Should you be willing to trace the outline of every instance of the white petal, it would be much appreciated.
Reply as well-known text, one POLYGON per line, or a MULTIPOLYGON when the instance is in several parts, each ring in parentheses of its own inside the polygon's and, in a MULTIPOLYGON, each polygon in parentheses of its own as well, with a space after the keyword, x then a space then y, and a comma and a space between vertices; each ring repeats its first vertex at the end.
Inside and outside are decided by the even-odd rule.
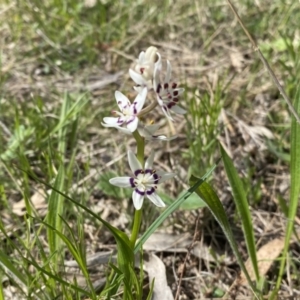
POLYGON ((178 114, 185 114, 187 111, 176 105, 172 107, 171 110, 178 114))
POLYGON ((153 46, 149 46, 151 47, 148 47, 145 53, 145 56, 146 62, 155 62, 156 58, 157 48, 153 46))
POLYGON ((150 155, 146 161, 145 164, 145 169, 152 169, 153 162, 154 158, 154 151, 152 150, 150 155))
POLYGON ((146 125, 144 129, 145 129, 145 131, 151 135, 152 135, 158 130, 160 125, 158 124, 153 124, 149 125, 146 125))
POLYGON ((178 88, 173 90, 178 92, 178 96, 182 94, 185 90, 184 88, 178 88))
POLYGON ((128 106, 129 103, 130 105, 130 102, 128 98, 122 93, 119 91, 115 91, 115 95, 116 101, 118 105, 120 110, 122 111, 124 107, 128 106))
MULTIPOLYGON (((101 122, 102 126, 109 128, 115 128, 121 131, 123 130, 123 128, 117 125, 113 125, 102 123, 101 122)), ((132 134, 129 130, 129 133, 127 134, 132 134)))
POLYGON ((167 60, 167 73, 165 78, 165 82, 168 83, 170 82, 172 69, 170 62, 167 60))
POLYGON ((143 204, 144 198, 145 197, 141 195, 134 190, 132 196, 134 206, 136 210, 140 210, 143 204))
POLYGON ((131 170, 134 174, 136 170, 141 170, 142 168, 141 164, 138 160, 134 154, 131 150, 128 150, 128 159, 129 165, 131 169, 131 170))
POLYGON ((161 60, 161 56, 157 51, 156 53, 158 57, 158 59, 155 63, 155 66, 157 70, 157 71, 161 71, 162 65, 161 60))
POLYGON ((119 187, 131 187, 130 181, 130 177, 116 177, 109 180, 110 185, 111 184, 119 187))
POLYGON ((165 109, 162 105, 161 108, 162 106, 162 110, 165 115, 170 121, 174 121, 174 119, 172 117, 168 108, 165 109))
POLYGON ((135 117, 131 118, 129 123, 127 123, 127 128, 128 128, 130 132, 134 132, 137 128, 139 119, 137 118, 139 117, 135 117))
POLYGON ((132 79, 135 83, 139 85, 143 85, 145 84, 145 80, 144 77, 131 69, 129 69, 129 74, 132 79))
MULTIPOLYGON (((163 136, 165 135, 161 135, 155 136, 156 135, 150 137, 150 138, 158 140, 166 141, 170 141, 176 139, 177 137, 176 135, 169 137, 163 136)), ((144 138, 148 139, 147 137, 144 138)))
POLYGON ((137 95, 134 102, 136 102, 136 107, 135 105, 137 112, 138 113, 139 113, 143 107, 146 99, 147 93, 148 91, 146 87, 144 87, 141 92, 137 95))
POLYGON ((152 125, 147 125, 143 127, 138 128, 138 132, 139 130, 140 135, 147 139, 152 139, 157 137, 153 137, 153 136, 155 132, 159 127, 159 124, 154 124, 152 125))
POLYGON ((156 174, 159 175, 160 179, 159 180, 159 184, 169 179, 173 178, 176 174, 174 173, 169 173, 162 171, 157 171, 156 174))
POLYGON ((138 128, 139 132, 145 139, 150 140, 158 140, 169 141, 177 138, 177 136, 176 135, 169 137, 164 136, 166 135, 155 135, 155 133, 159 128, 160 125, 158 124, 150 124, 152 125, 147 125, 143 128, 138 128))
POLYGON ((138 61, 140 64, 143 63, 144 59, 145 61, 145 52, 143 51, 141 52, 140 52, 139 56, 138 61))
POLYGON ((131 135, 132 133, 129 129, 122 127, 116 126, 115 128, 119 130, 120 132, 131 135))
POLYGON ((133 89, 139 93, 141 93, 143 89, 143 87, 141 86, 136 86, 132 87, 135 88, 133 89))
POLYGON ((157 95, 157 101, 160 106, 163 106, 164 104, 163 100, 157 95))
POLYGON ((165 204, 159 196, 156 193, 152 193, 154 194, 148 195, 147 196, 151 202, 155 204, 156 206, 161 207, 165 207, 165 204))
POLYGON ((161 64, 161 57, 159 53, 157 52, 158 57, 158 61, 155 63, 153 77, 153 85, 156 92, 157 88, 157 84, 158 86, 160 79, 159 81, 159 77, 162 65, 161 64))
POLYGON ((119 120, 119 118, 111 117, 104 117, 103 121, 107 124, 105 125, 114 126, 119 126, 123 123, 119 123, 120 118, 119 120))

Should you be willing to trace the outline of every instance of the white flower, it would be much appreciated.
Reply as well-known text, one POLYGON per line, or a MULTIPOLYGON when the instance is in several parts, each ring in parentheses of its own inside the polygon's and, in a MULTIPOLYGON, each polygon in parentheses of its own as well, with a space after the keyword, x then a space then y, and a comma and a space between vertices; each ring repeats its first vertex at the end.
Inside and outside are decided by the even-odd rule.
MULTIPOLYGON (((137 129, 139 133, 139 134, 147 140, 154 140, 169 141, 177 138, 177 135, 172 136, 168 137, 164 135, 158 135, 154 133, 159 129, 159 124, 141 125, 140 122, 137 129)), ((131 131, 126 128, 118 127, 117 129, 126 134, 131 135, 132 133, 131 131)))
POLYGON ((150 90, 152 87, 153 89, 153 84, 154 72, 159 70, 161 65, 161 58, 158 52, 156 47, 151 46, 145 51, 147 52, 142 51, 139 55, 139 58, 135 67, 134 70, 130 69, 129 70, 129 74, 132 79, 137 85, 137 86, 133 88, 138 91, 140 91, 142 87, 146 87, 150 90))
POLYGON ((168 179, 172 178, 176 175, 173 173, 169 173, 161 171, 157 171, 152 168, 154 157, 154 152, 152 151, 149 157, 145 162, 145 166, 143 169, 141 164, 136 157, 133 152, 129 150, 128 153, 128 159, 130 167, 133 173, 133 177, 116 177, 109 180, 109 182, 113 185, 126 188, 126 187, 130 187, 134 189, 133 192, 132 197, 135 209, 137 210, 141 209, 145 196, 158 207, 163 207, 166 205, 164 203, 157 193, 156 194, 157 185, 163 182, 168 179))
POLYGON ((152 125, 147 125, 143 127, 139 127, 138 130, 138 131, 142 137, 143 136, 146 140, 158 140, 169 141, 174 139, 178 137, 176 135, 169 137, 164 136, 166 135, 156 135, 155 133, 159 128, 160 125, 158 124, 150 124, 152 125))
POLYGON ((139 120, 137 116, 142 109, 147 95, 147 90, 145 87, 136 97, 132 105, 129 100, 125 95, 118 91, 115 92, 115 97, 118 105, 121 112, 113 111, 114 114, 118 115, 118 117, 106 117, 102 120, 106 123, 102 123, 103 126, 108 127, 114 127, 121 131, 125 131, 134 132, 137 128, 139 120), (120 127, 124 124, 126 124, 127 129, 120 127))
POLYGON ((170 113, 170 110, 177 114, 184 114, 187 112, 177 105, 180 95, 184 92, 184 88, 178 88, 176 83, 171 83, 171 65, 169 61, 167 61, 167 70, 165 78, 162 84, 159 80, 159 72, 155 73, 154 82, 154 88, 157 96, 157 100, 167 118, 173 120, 170 113))

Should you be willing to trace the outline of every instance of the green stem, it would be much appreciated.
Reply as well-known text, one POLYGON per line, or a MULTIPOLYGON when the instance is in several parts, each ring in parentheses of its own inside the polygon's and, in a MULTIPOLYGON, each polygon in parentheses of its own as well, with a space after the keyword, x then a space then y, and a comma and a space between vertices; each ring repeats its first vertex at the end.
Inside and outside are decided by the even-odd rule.
POLYGON ((131 244, 132 248, 133 249, 135 245, 138 235, 140 227, 142 215, 142 209, 138 210, 135 210, 134 220, 133 224, 132 233, 130 239, 131 244))
POLYGON ((137 131, 133 132, 133 135, 137 143, 137 158, 141 164, 143 167, 144 165, 144 156, 145 142, 144 138, 140 135, 138 131, 136 130, 137 131))
MULTIPOLYGON (((139 210, 135 210, 132 232, 130 239, 131 245, 133 250, 139 233, 142 215, 142 208, 139 210)), ((133 133, 134 138, 136 139, 137 145, 137 158, 143 167, 144 167, 144 158, 145 142, 144 138, 139 134, 137 130, 133 133)))
POLYGON ((155 108, 158 104, 158 102, 157 101, 153 101, 150 105, 143 109, 142 109, 138 115, 139 119, 140 118, 143 116, 147 114, 155 108))

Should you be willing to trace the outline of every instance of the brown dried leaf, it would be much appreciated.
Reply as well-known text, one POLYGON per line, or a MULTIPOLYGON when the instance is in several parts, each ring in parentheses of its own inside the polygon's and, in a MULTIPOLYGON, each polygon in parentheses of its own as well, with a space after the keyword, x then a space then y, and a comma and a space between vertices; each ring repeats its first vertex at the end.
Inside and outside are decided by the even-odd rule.
POLYGON ((154 284, 154 288, 152 298, 152 300, 173 300, 174 298, 172 294, 171 290, 167 283, 166 273, 166 269, 164 264, 161 259, 154 254, 149 254, 149 258, 148 260, 144 260, 144 268, 146 272, 147 272, 149 277, 149 281, 152 282, 153 278, 155 280, 154 284))
MULTIPOLYGON (((259 272, 260 276, 264 276, 267 273, 275 259, 277 258, 283 249, 284 245, 284 238, 278 238, 271 241, 264 245, 257 251, 257 255, 259 272)), ((245 264, 246 268, 247 269, 250 276, 251 280, 255 280, 255 274, 250 260, 249 257, 245 264)), ((240 284, 245 285, 247 284, 247 280, 244 274, 241 274, 239 281, 240 284)))
POLYGON ((157 251, 178 252, 185 252, 187 251, 186 247, 187 247, 192 243, 192 239, 190 234, 188 233, 177 235, 161 232, 163 233, 156 233, 152 234, 148 240, 144 243, 143 249, 149 251, 157 251))
MULTIPOLYGON (((43 210, 47 208, 46 197, 45 191, 43 189, 39 189, 32 195, 31 199, 30 199, 33 206, 36 210, 43 210)), ((23 198, 22 200, 14 204, 13 203, 12 212, 19 216, 23 216, 26 212, 26 208, 25 201, 23 198)))

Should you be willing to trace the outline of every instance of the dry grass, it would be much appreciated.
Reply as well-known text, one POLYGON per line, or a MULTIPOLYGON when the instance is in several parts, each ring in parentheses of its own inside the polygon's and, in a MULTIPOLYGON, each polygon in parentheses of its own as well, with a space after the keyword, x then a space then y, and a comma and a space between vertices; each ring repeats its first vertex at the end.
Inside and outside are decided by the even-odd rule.
MULTIPOLYGON (((66 35, 65 45, 53 33, 33 24, 38 21, 32 10, 36 4, 28 2, 23 16, 17 2, 2 3, 0 14, 3 18, 0 29, 2 49, 1 62, 0 151, 5 151, 18 123, 35 127, 36 138, 28 137, 24 143, 25 152, 32 167, 43 180, 48 180, 50 171, 45 167, 48 145, 42 142, 47 130, 56 122, 64 93, 70 93, 75 97, 86 92, 90 100, 80 117, 73 176, 69 185, 71 195, 79 198, 113 225, 129 233, 133 210, 130 198, 120 201, 99 187, 99 178, 111 168, 119 173, 126 171, 127 167, 123 165, 124 149, 135 146, 132 139, 112 134, 111 130, 102 128, 100 122, 112 107, 113 91, 117 89, 133 96, 127 70, 140 51, 151 45, 158 47, 161 54, 172 62, 174 78, 183 83, 187 91, 183 105, 188 109, 193 101, 199 101, 199 112, 196 119, 189 115, 185 118, 178 118, 175 127, 162 121, 165 132, 178 132, 179 138, 177 142, 155 145, 161 170, 176 170, 179 175, 176 181, 165 186, 167 193, 173 198, 186 188, 190 170, 197 169, 202 175, 219 156, 215 141, 219 140, 231 156, 243 179, 251 209, 258 249, 269 242, 284 235, 286 218, 280 205, 289 195, 289 168, 285 158, 289 151, 289 114, 280 96, 232 15, 225 1, 210 2, 202 1, 179 1, 163 6, 162 13, 159 2, 144 1, 144 5, 133 4, 132 13, 124 3, 127 16, 118 25, 125 27, 112 37, 106 36, 93 42, 83 37, 89 30, 66 35), (215 142, 201 132, 190 130, 200 118, 207 118, 206 124, 214 126, 215 142), (223 105, 215 119, 206 114, 206 109, 201 103, 202 95, 207 95, 209 104, 218 111, 218 102, 223 105), (47 126, 42 127, 42 120, 33 120, 39 102, 43 103, 42 113, 47 126), (195 152, 190 143, 201 136, 201 153, 195 152), (201 165, 192 165, 194 156, 201 165), (82 59, 85 50, 88 58, 82 59)), ((179 210, 171 216, 160 231, 175 236, 190 232, 190 243, 187 252, 158 251, 158 255, 166 264, 169 285, 175 295, 178 289, 177 282, 181 278, 179 299, 202 299, 227 295, 226 299, 246 299, 253 294, 237 281, 240 271, 230 248, 219 226, 206 209, 190 211, 179 210), (207 255, 196 255, 192 252, 196 243, 200 243, 202 249, 210 249, 207 255)), ((8 236, 1 235, 1 243, 10 257, 18 257, 19 252, 9 246, 6 239, 25 239, 28 233, 22 228, 27 210, 24 195, 30 196, 38 216, 45 216, 47 206, 44 188, 29 178, 24 192, 25 180, 16 166, 22 167, 22 160, 17 155, 5 162, 6 168, 1 169, 1 217, 8 236)), ((294 6, 290 10, 278 1, 248 3, 244 1, 237 6, 244 21, 261 44, 266 45, 280 39, 279 30, 286 36, 291 36, 292 26, 296 40, 299 31, 291 18, 294 6)), ((223 167, 219 165, 212 181, 231 221, 245 261, 247 257, 243 236, 223 167)), ((109 233, 87 215, 83 215, 85 248, 88 257, 99 252, 115 250, 114 241, 109 233)), ((299 248, 296 242, 291 245, 291 259, 281 286, 282 297, 299 295, 299 248)), ((272 48, 266 55, 284 86, 291 92, 292 79, 287 66, 293 68, 296 63, 285 53, 286 60, 281 62, 281 49, 272 48)), ((23 299, 12 280, 2 274, 5 299, 23 299)), ((101 285, 105 270, 104 266, 94 262, 90 267, 93 283, 101 285)), ((266 296, 276 279, 279 263, 275 259, 267 274, 266 296)), ((67 217, 71 227, 76 229, 76 209, 68 205, 67 217)), ((149 206, 149 218, 143 221, 144 230, 157 216, 159 211, 149 206)), ((77 14, 87 27, 89 21, 84 14, 90 14, 93 7, 86 7, 77 14)), ((75 273, 80 285, 80 276, 75 268, 65 267, 66 277, 72 280, 75 273)), ((113 13, 118 10, 113 5, 107 9, 107 22, 115 26, 113 13)), ((95 26, 92 36, 108 28, 95 26)), ((73 149, 68 149, 66 161, 71 159, 73 149)), ((53 155, 53 166, 60 160, 53 155)), ((46 253, 48 245, 46 238, 43 244, 46 253)), ((66 252, 66 262, 72 259, 66 252)), ((76 22, 70 18, 72 27, 76 22)), ((57 142, 52 139, 54 149, 57 142)), ((44 10, 42 17, 48 15, 44 10)), ((54 10, 49 13, 53 18, 54 10)))

